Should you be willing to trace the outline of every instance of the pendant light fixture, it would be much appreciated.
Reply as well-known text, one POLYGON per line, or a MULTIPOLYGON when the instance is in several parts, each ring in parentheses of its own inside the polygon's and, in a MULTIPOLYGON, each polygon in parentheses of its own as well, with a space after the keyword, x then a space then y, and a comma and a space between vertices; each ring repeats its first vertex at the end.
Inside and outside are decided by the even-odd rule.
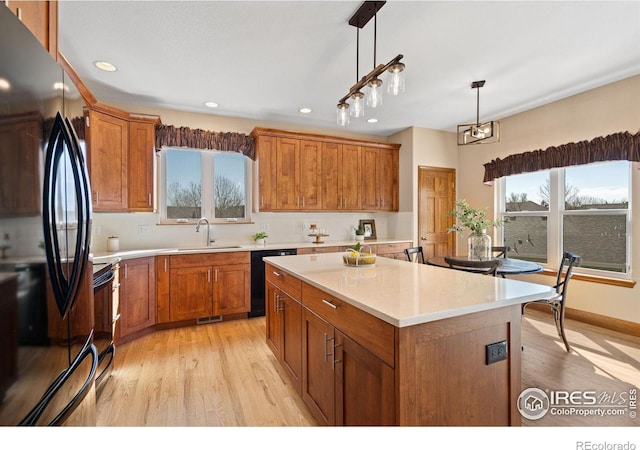
POLYGON ((477 89, 477 94, 476 123, 472 124, 466 124, 458 125, 457 129, 458 139, 458 145, 462 145, 486 143, 493 143, 499 141, 499 122, 493 121, 481 123, 479 119, 479 89, 485 85, 485 80, 471 82, 471 89, 477 89))
MULTIPOLYGON (((350 113, 354 118, 359 118, 364 116, 365 99, 365 94, 358 90, 350 96, 352 108, 350 109, 350 113)), ((359 34, 360 28, 357 28, 357 40, 356 63, 356 84, 359 79, 359 34)))
POLYGON ((399 61, 404 57, 400 54, 384 65, 376 65, 377 23, 377 13, 386 1, 365 1, 356 12, 349 21, 349 25, 355 26, 358 30, 357 41, 356 84, 352 86, 347 94, 338 101, 337 110, 337 124, 344 127, 350 123, 348 117, 350 115, 357 118, 364 116, 365 106, 374 108, 382 106, 383 82, 379 77, 388 71, 387 88, 387 94, 397 95, 403 92, 405 87, 404 76, 405 65, 399 61), (374 48, 373 63, 374 67, 371 72, 359 79, 359 30, 369 22, 374 17, 374 48), (366 87, 366 95, 362 92, 366 87))

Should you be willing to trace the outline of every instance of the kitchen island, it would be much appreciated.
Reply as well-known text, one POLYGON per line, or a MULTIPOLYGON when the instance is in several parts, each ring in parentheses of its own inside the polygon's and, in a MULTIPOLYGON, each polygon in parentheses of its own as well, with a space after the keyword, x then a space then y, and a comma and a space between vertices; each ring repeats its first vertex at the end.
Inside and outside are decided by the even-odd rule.
POLYGON ((556 292, 548 286, 377 257, 374 266, 348 267, 343 264, 341 252, 324 254, 271 257, 265 258, 267 265, 267 342, 305 402, 320 423, 330 425, 410 425, 417 426, 450 425, 476 426, 521 424, 516 400, 521 392, 521 304, 527 301, 551 297, 556 292))

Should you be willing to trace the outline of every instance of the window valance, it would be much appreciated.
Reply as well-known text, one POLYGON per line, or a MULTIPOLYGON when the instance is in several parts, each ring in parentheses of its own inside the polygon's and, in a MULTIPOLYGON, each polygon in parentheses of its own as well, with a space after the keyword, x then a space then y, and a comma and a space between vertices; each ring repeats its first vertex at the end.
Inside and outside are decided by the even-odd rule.
POLYGON ((208 149, 222 151, 228 151, 241 153, 253 160, 255 159, 255 143, 253 138, 249 135, 233 132, 215 132, 198 129, 191 129, 187 127, 181 127, 177 128, 171 125, 160 124, 156 126, 156 150, 159 151, 164 147, 185 147, 197 149, 208 149))
POLYGON ((484 183, 490 183, 495 179, 505 176, 562 167, 587 164, 597 162, 621 160, 640 161, 640 132, 633 134, 626 132, 621 132, 602 137, 598 137, 588 141, 583 141, 550 147, 545 150, 536 150, 508 156, 503 159, 498 158, 484 165, 485 169, 484 183))

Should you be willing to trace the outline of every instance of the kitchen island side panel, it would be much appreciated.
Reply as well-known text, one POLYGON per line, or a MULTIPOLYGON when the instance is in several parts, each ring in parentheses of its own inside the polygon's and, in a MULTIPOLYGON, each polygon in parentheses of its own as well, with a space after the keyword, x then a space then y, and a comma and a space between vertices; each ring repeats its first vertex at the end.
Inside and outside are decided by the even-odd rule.
POLYGON ((521 422, 517 406, 517 400, 521 390, 521 317, 519 304, 502 308, 396 329, 397 337, 396 360, 397 424, 404 426, 519 426, 521 422), (507 359, 486 365, 486 345, 506 340, 508 344, 508 354, 507 359))

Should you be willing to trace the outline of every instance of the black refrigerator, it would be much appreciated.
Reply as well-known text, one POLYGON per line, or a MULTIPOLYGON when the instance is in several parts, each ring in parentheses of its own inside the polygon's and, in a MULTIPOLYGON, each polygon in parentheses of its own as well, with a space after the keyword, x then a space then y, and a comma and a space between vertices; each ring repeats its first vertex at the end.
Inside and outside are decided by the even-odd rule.
POLYGON ((61 68, 22 23, 6 7, 0 7, 0 244, 1 251, 0 267, 0 425, 64 425, 83 426, 96 424, 95 401, 95 378, 98 356, 93 341, 94 320, 90 252, 91 203, 89 182, 81 143, 71 121, 81 102, 77 90, 61 68), (34 268, 41 264, 43 276, 12 277, 11 267, 24 267, 26 263, 34 268), (35 289, 28 283, 41 282, 40 290, 47 293, 39 299, 24 305, 25 291, 35 289), (39 339, 24 339, 27 334, 39 339))

